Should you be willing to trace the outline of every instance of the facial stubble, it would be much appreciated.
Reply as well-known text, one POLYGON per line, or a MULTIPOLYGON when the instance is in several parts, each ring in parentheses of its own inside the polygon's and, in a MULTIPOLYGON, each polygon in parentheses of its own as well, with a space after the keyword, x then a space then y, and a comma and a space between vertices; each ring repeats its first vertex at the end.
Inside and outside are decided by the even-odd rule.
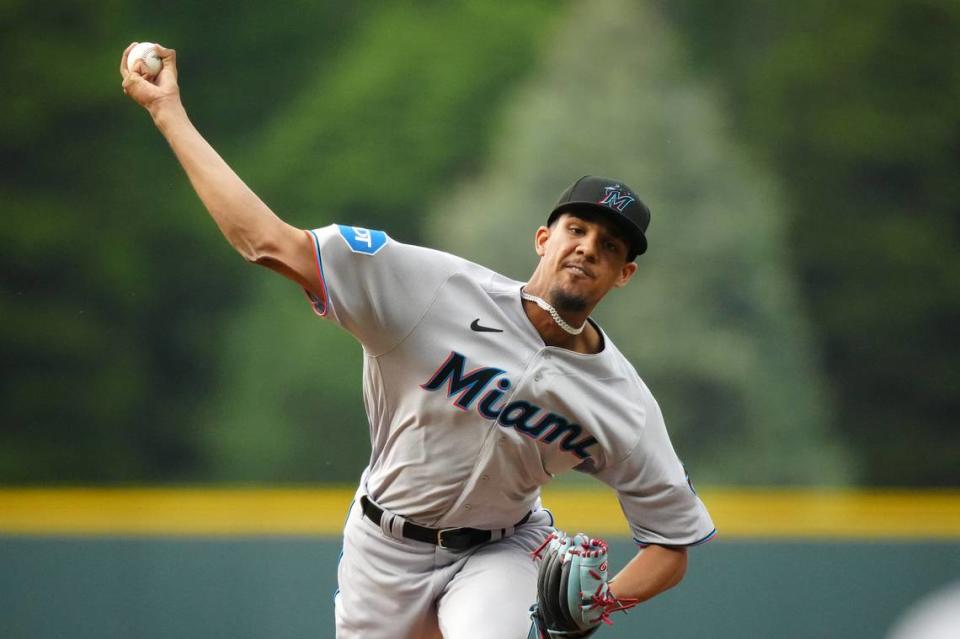
POLYGON ((569 293, 556 286, 550 293, 550 298, 553 305, 559 312, 579 312, 584 310, 588 307, 588 302, 583 296, 569 293))

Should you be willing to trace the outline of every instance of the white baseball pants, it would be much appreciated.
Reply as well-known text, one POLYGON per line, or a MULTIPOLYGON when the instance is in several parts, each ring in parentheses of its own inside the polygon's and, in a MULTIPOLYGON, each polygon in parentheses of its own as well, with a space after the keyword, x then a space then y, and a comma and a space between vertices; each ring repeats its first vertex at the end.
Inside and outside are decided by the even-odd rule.
POLYGON ((342 639, 526 639, 531 624, 528 610, 536 598, 537 566, 530 555, 554 529, 552 515, 546 510, 537 511, 511 536, 464 551, 450 551, 431 544, 391 536, 363 515, 359 501, 354 500, 344 530, 343 550, 338 569, 339 590, 335 598, 336 638, 342 639))

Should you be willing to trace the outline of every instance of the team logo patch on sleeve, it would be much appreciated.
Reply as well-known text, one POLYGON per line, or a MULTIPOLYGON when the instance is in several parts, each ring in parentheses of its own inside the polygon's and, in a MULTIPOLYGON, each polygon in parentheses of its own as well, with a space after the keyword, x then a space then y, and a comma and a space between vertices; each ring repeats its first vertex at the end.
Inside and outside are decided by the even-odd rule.
POLYGON ((344 240, 352 252, 370 255, 374 255, 387 244, 389 238, 384 231, 371 230, 363 228, 344 225, 337 225, 341 236, 344 240))

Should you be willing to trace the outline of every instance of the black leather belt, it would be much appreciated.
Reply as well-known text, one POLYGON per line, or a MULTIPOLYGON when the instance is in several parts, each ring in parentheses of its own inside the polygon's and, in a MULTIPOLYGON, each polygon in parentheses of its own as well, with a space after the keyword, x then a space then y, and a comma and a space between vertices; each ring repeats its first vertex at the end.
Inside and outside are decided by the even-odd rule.
MULTIPOLYGON (((465 550, 486 542, 490 541, 493 536, 492 531, 465 527, 438 529, 427 528, 407 521, 403 524, 402 535, 406 538, 436 545, 444 549, 457 550, 465 550)), ((363 513, 378 526, 383 516, 383 510, 370 501, 366 496, 362 496, 360 501, 363 513)), ((518 527, 527 521, 533 513, 529 512, 513 527, 518 527)))

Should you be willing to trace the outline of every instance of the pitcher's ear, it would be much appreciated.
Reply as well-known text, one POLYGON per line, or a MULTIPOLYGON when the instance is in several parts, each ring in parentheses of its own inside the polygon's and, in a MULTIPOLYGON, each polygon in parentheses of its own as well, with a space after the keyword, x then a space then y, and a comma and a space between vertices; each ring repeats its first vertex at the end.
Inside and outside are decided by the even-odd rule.
POLYGON ((545 245, 550 236, 551 229, 545 226, 540 226, 535 233, 535 251, 541 258, 545 253, 545 245))
POLYGON ((615 285, 617 288, 623 287, 630 281, 638 269, 638 265, 634 262, 626 262, 622 268, 620 276, 615 285))

